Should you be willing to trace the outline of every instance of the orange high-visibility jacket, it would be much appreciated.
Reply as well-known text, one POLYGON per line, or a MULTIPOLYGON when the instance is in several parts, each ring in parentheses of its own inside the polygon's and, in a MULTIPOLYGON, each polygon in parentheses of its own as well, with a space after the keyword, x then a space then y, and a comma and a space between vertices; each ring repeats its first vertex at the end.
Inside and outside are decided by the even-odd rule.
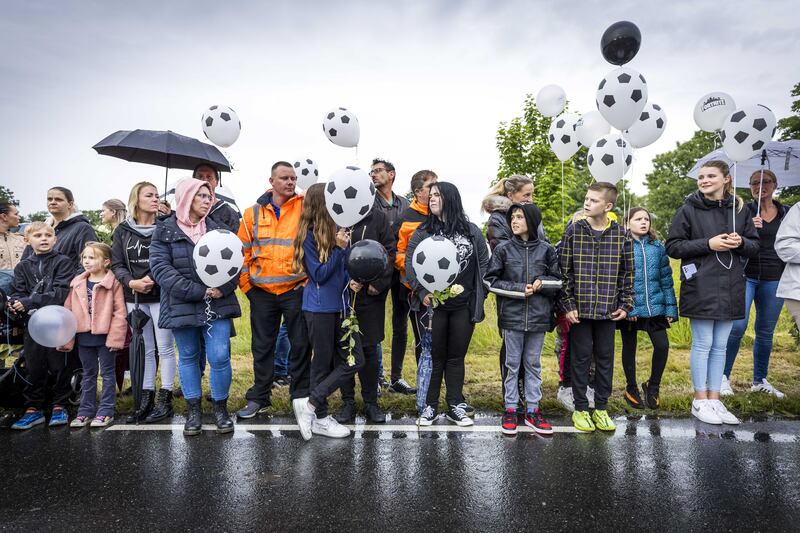
POLYGON ((423 205, 419 203, 415 199, 405 211, 403 212, 395 223, 393 229, 397 239, 397 247, 395 259, 395 268, 400 272, 400 281, 410 289, 406 279, 405 264, 405 255, 409 240, 419 225, 427 219, 429 211, 427 205, 423 205))
POLYGON ((238 231, 238 235, 244 246, 244 266, 238 283, 242 291, 247 293, 254 285, 272 294, 284 294, 306 280, 306 274, 292 273, 293 242, 299 226, 303 202, 303 197, 299 195, 293 197, 280 206, 280 218, 277 218, 270 201, 273 192, 269 191, 257 200, 256 204, 246 209, 238 231))

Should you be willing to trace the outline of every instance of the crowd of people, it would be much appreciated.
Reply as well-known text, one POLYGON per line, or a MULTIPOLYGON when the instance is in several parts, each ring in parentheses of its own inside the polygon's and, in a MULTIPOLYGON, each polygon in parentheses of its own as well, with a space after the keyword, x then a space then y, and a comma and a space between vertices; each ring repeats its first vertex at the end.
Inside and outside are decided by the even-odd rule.
POLYGON ((326 209, 322 183, 299 193, 293 165, 279 160, 271 168, 268 190, 241 214, 215 195, 221 176, 212 166, 202 164, 176 186, 174 207, 160 198, 157 187, 148 181, 133 185, 127 203, 112 199, 103 204, 101 233, 111 245, 105 244, 77 206, 71 190, 55 186, 47 192, 48 221, 28 223, 23 236, 13 231, 21 223, 17 206, 0 203, 0 267, 9 277, 7 313, 23 321, 42 306, 62 305, 76 317, 75 340, 54 349, 40 345, 26 332, 22 348, 28 373, 24 392, 26 411, 11 427, 25 430, 40 424, 103 427, 114 422, 119 359, 130 338, 126 316, 137 308, 149 318, 143 331, 145 361, 142 398, 125 420, 129 423, 153 423, 173 416, 173 396, 182 393, 187 405, 184 435, 198 435, 202 428, 202 376, 208 373, 215 425, 221 434, 235 429, 228 402, 232 378, 230 337, 236 335, 233 319, 242 316, 236 289, 246 296, 250 316, 253 381, 235 418, 250 419, 270 408, 273 386, 286 383, 301 434, 306 441, 314 435, 345 438, 357 414, 355 380, 358 376, 366 421, 379 424, 387 418, 377 402, 381 389, 411 396, 418 391, 402 377, 410 321, 418 361, 427 337, 433 367, 418 425, 429 426, 440 416, 459 426, 473 425, 474 410, 464 395, 465 361, 475 325, 483 320, 487 294, 495 293, 503 403, 502 432, 513 436, 521 423, 544 435, 554 432, 539 407, 542 397, 542 352, 546 333, 555 329, 559 376, 558 400, 572 413, 572 423, 579 432, 616 429, 606 407, 612 391, 616 331, 621 335, 626 402, 634 409, 659 408, 661 380, 669 355, 668 329, 681 316, 689 319, 692 335, 690 362, 693 390, 692 415, 709 424, 739 424, 719 398, 732 393, 730 375, 755 301, 752 391, 785 397, 767 378, 773 335, 783 303, 800 325, 800 205, 788 208, 773 197, 779 180, 771 171, 758 172, 749 179, 755 201, 745 205, 734 193, 729 167, 722 161, 709 161, 700 171, 696 190, 677 211, 663 243, 652 228, 650 212, 635 206, 619 219, 614 213, 618 191, 612 183, 597 182, 588 187, 582 209, 572 217, 560 239, 547 238, 529 177, 514 175, 499 181, 481 204, 489 216, 485 235, 466 215, 458 187, 423 169, 411 176, 409 199, 394 192, 396 171, 391 162, 375 158, 369 172, 378 194, 370 214, 352 228, 338 228, 326 209), (243 243, 244 263, 239 277, 218 288, 206 287, 196 273, 191 255, 201 237, 216 228, 235 232, 243 243), (455 244, 459 268, 450 297, 439 302, 416 277, 413 251, 428 237, 445 238, 455 244), (382 244, 389 258, 385 272, 367 284, 351 279, 346 268, 350 247, 366 238, 382 244), (654 348, 649 378, 640 384, 636 378, 637 332, 646 332, 654 348), (70 371, 78 360, 83 371, 78 415, 69 421, 70 371), (390 376, 386 381, 381 345, 385 339, 385 304, 392 296, 390 376), (680 297, 676 299, 669 257, 680 260, 680 297), (328 398, 339 389, 344 405, 336 416, 329 412, 328 398), (355 333, 344 323, 352 309, 359 323, 355 333), (443 379, 446 403, 439 406, 443 379), (103 382, 98 403, 98 376, 103 382))

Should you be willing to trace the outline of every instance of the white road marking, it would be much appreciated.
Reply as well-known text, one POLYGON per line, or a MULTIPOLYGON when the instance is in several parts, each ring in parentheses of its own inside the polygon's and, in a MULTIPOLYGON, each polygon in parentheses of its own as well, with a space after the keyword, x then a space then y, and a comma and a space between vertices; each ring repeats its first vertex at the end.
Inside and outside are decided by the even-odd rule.
MULTIPOLYGON (((363 424, 359 425, 345 425, 355 432, 414 433, 418 432, 423 433, 500 433, 500 427, 492 425, 477 425, 465 427, 450 425, 435 425, 424 427, 413 424, 398 425, 388 424, 363 424)), ((106 431, 183 431, 183 424, 159 424, 125 425, 111 425, 106 431)), ((282 431, 299 431, 299 427, 295 424, 236 424, 235 432, 282 431)), ((579 433, 574 427, 568 426, 553 426, 554 433, 579 433)), ((534 433, 534 430, 526 426, 518 426, 518 433, 534 433)), ((205 431, 216 431, 216 426, 212 424, 204 424, 201 428, 205 431)))

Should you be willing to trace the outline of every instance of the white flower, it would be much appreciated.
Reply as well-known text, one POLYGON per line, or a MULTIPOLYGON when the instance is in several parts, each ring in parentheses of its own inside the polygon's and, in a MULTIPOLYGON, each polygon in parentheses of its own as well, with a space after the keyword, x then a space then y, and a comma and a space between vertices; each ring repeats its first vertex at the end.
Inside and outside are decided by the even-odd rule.
POLYGON ((464 287, 463 286, 458 284, 453 284, 449 289, 450 294, 455 297, 456 296, 460 295, 464 291, 464 287))

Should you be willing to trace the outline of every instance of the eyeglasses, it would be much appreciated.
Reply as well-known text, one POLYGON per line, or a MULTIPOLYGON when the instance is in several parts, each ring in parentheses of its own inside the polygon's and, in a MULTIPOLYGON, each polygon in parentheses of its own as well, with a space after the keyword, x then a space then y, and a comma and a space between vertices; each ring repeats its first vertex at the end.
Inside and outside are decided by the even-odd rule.
MULTIPOLYGON (((773 184, 775 184, 775 181, 770 179, 764 179, 764 180, 760 182, 764 185, 773 184)), ((759 184, 759 181, 754 181, 756 182, 751 182, 750 185, 751 187, 760 185, 759 184)))
POLYGON ((195 195, 195 198, 198 198, 202 200, 211 200, 212 196, 210 194, 200 193, 195 195))
POLYGON ((373 168, 369 173, 370 176, 373 176, 378 174, 387 170, 386 168, 373 168))

